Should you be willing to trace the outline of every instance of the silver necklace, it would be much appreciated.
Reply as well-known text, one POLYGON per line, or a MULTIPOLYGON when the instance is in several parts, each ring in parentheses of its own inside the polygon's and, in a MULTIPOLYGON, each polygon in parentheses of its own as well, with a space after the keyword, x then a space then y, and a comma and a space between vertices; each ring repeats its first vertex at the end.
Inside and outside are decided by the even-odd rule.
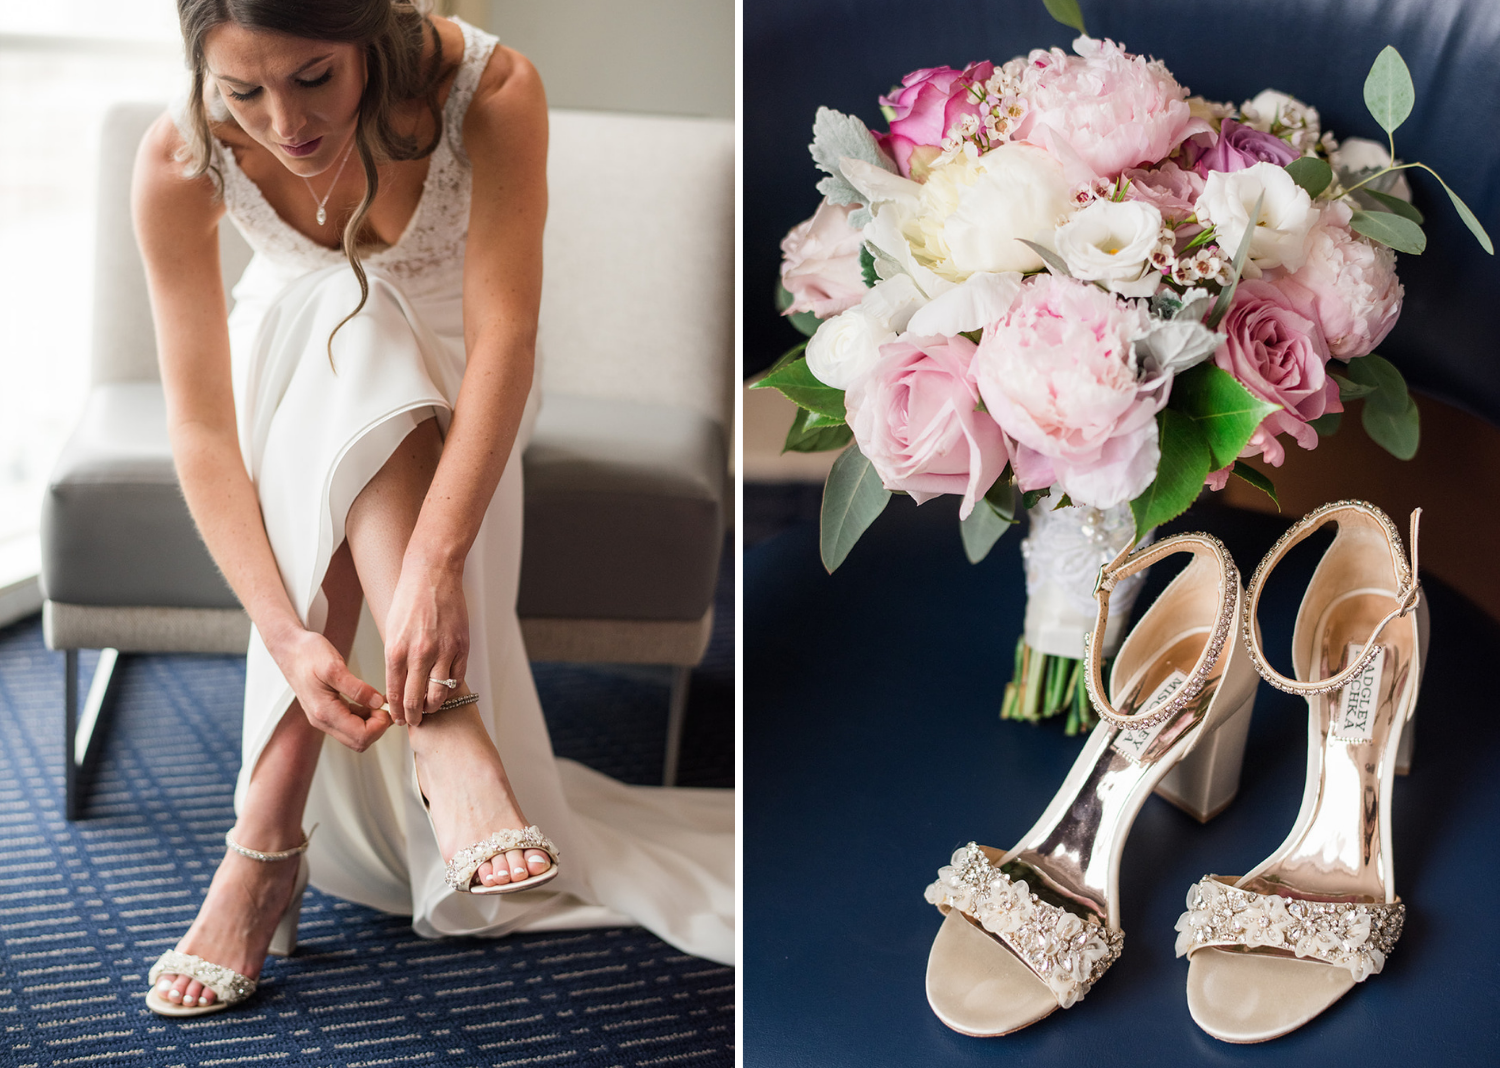
POLYGON ((317 207, 316 220, 320 226, 325 225, 327 220, 326 205, 328 200, 340 177, 354 146, 352 141, 346 150, 328 192, 320 201, 309 180, 304 176, 304 181, 317 207))

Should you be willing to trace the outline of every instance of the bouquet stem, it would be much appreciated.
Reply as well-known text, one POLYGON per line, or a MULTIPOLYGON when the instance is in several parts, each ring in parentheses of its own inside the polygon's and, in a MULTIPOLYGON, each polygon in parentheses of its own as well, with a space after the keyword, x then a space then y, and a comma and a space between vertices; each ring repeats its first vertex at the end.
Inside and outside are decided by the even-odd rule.
POLYGON ((1064 733, 1071 736, 1091 730, 1097 721, 1089 703, 1080 659, 1042 653, 1030 647, 1023 636, 1017 641, 1012 680, 1006 685, 1000 715, 1001 719, 1035 723, 1066 713, 1064 733))

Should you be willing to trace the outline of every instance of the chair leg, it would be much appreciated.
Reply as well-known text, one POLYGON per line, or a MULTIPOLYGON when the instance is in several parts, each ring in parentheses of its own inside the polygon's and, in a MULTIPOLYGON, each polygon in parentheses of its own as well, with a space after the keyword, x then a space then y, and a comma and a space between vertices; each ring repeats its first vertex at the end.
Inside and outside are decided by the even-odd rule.
POLYGON ((679 761, 691 675, 691 666, 674 666, 670 698, 663 780, 663 786, 676 786, 679 761))
POLYGON ((98 729, 107 711, 112 707, 117 692, 119 652, 114 649, 102 649, 100 653, 81 714, 78 709, 78 650, 66 650, 65 655, 65 817, 70 821, 79 820, 83 806, 86 773, 91 768, 103 732, 98 729))

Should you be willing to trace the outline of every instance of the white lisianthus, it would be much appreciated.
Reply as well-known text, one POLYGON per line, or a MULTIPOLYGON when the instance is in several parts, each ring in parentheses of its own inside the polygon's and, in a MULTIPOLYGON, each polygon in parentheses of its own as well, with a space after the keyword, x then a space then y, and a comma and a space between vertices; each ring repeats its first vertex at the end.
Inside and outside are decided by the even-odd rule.
POLYGON ((1254 226, 1250 249, 1242 273, 1247 278, 1259 278, 1262 272, 1279 266, 1293 271, 1301 266, 1307 255, 1308 234, 1320 217, 1307 192, 1297 185, 1283 167, 1265 161, 1232 173, 1213 171, 1208 174, 1203 192, 1194 206, 1199 220, 1215 226, 1219 247, 1230 257, 1236 253, 1248 227, 1254 226), (1259 199, 1261 204, 1259 217, 1252 221, 1249 217, 1259 199))
POLYGON ((927 301, 909 276, 899 275, 875 285, 859 305, 823 322, 807 344, 806 357, 808 368, 825 385, 846 390, 867 373, 880 357, 880 346, 894 340, 905 329, 912 316, 927 301))
POLYGON ((1130 298, 1150 297, 1160 287, 1161 275, 1151 264, 1150 257, 1160 240, 1162 217, 1157 207, 1139 201, 1094 200, 1055 232, 1055 246, 1073 276, 1081 280, 1102 282, 1111 291, 1130 298))

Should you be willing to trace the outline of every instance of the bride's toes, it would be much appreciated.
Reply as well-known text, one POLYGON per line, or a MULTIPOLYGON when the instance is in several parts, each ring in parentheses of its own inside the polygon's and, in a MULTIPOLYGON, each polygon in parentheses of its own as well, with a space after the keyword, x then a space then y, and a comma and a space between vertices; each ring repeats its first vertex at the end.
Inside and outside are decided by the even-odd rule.
POLYGON ((513 882, 520 882, 528 877, 525 856, 521 850, 510 850, 505 853, 505 860, 513 882))
POLYGON ((204 1006, 211 1005, 216 999, 215 992, 210 988, 204 987, 199 996, 199 1004, 204 1006))
POLYGON ((505 874, 504 868, 497 870, 491 862, 486 859, 476 871, 476 881, 482 885, 495 885, 499 880, 496 876, 505 874))
POLYGON ((175 976, 171 987, 165 996, 170 1001, 176 1004, 182 1003, 185 991, 192 981, 189 976, 175 976))
POLYGON ((552 864, 551 858, 545 851, 534 849, 527 849, 525 853, 525 862, 530 875, 534 876, 541 874, 549 869, 552 864))
POLYGON ((190 981, 183 994, 182 1004, 189 1007, 196 1006, 203 989, 201 982, 197 980, 190 981))

